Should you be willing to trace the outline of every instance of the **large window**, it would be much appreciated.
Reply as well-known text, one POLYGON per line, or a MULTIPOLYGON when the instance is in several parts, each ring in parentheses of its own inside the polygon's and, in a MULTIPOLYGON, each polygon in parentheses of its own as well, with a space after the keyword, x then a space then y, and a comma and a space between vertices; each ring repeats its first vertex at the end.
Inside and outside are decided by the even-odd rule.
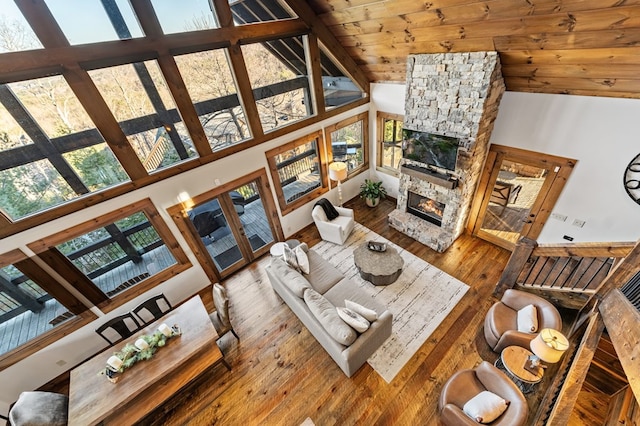
POLYGON ((81 291, 95 304, 100 306, 103 310, 110 310, 187 268, 191 265, 148 199, 119 210, 117 215, 110 214, 30 244, 29 247, 53 267, 66 265, 61 274, 70 282, 76 283, 81 291))
POLYGON ((199 52, 175 57, 176 62, 190 95, 212 150, 217 151, 238 143, 251 137, 250 130, 236 90, 236 84, 230 70, 225 51, 221 50, 199 52))
POLYGON ((0 371, 33 353, 45 345, 51 343, 92 320, 96 317, 70 293, 23 253, 19 249, 0 255, 0 371))
POLYGON ((242 46, 242 51, 256 102, 263 130, 265 132, 296 122, 313 114, 307 63, 304 46, 303 38, 301 36, 242 46))
POLYGON ((377 165, 382 171, 386 171, 392 174, 397 174, 399 170, 399 164, 402 157, 402 138, 403 116, 395 114, 386 113, 382 112, 378 112, 377 117, 377 138, 378 142, 377 147, 378 154, 377 159, 377 165))
POLYGON ((330 162, 343 162, 347 164, 348 175, 351 175, 365 169, 368 163, 368 114, 366 112, 345 120, 326 128, 326 132, 328 139, 327 143, 330 147, 331 157, 330 162))
POLYGON ((282 214, 287 214, 299 206, 311 200, 326 191, 325 167, 321 160, 324 156, 321 131, 314 133, 269 151, 266 154, 282 214))

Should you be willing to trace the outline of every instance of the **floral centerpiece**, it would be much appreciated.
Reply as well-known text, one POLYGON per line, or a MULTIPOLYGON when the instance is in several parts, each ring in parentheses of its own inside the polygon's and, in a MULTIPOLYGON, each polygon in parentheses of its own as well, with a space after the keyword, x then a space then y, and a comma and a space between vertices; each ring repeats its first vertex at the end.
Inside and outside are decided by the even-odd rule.
POLYGON ((115 357, 120 361, 117 368, 108 361, 105 369, 98 374, 105 374, 109 380, 115 383, 118 378, 116 375, 131 367, 138 362, 151 359, 157 350, 159 348, 164 346, 169 338, 181 335, 181 330, 176 324, 170 328, 163 324, 152 334, 139 336, 135 343, 136 344, 128 343, 118 351, 114 352, 113 356, 110 360, 115 357))

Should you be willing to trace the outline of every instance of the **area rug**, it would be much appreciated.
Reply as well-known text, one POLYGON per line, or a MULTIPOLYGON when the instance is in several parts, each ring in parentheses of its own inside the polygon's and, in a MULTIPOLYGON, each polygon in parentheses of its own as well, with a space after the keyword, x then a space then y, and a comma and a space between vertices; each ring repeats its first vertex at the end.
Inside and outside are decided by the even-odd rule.
POLYGON ((356 223, 354 230, 343 247, 323 240, 311 248, 333 264, 347 277, 369 294, 372 299, 384 306, 393 314, 392 333, 391 337, 369 358, 368 363, 389 384, 408 361, 412 357, 463 297, 469 287, 460 281, 398 246, 390 242, 362 225, 356 223), (385 243, 395 248, 404 260, 403 270, 397 281, 388 286, 375 286, 361 278, 353 261, 353 250, 362 243, 371 240, 385 243))

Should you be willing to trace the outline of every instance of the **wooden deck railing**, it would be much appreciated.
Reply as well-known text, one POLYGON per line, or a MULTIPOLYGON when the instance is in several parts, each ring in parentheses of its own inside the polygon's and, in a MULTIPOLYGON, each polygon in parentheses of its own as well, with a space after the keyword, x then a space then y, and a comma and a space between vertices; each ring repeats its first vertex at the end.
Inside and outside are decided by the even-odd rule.
POLYGON ((538 245, 534 240, 522 238, 517 244, 496 288, 495 294, 500 295, 508 288, 520 287, 534 293, 542 293, 561 306, 579 310, 598 289, 613 267, 633 249, 635 243, 601 243, 555 244, 538 245))

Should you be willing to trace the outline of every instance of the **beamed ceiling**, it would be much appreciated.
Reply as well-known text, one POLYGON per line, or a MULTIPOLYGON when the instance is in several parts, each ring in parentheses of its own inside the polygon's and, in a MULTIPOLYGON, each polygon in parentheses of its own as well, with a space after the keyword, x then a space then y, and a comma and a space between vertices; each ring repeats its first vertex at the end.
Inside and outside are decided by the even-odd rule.
POLYGON ((410 54, 494 50, 499 52, 507 89, 511 91, 640 98, 640 0, 499 0, 481 1, 459 0, 308 0, 311 6, 321 20, 335 36, 372 82, 405 82, 406 56, 410 54))

